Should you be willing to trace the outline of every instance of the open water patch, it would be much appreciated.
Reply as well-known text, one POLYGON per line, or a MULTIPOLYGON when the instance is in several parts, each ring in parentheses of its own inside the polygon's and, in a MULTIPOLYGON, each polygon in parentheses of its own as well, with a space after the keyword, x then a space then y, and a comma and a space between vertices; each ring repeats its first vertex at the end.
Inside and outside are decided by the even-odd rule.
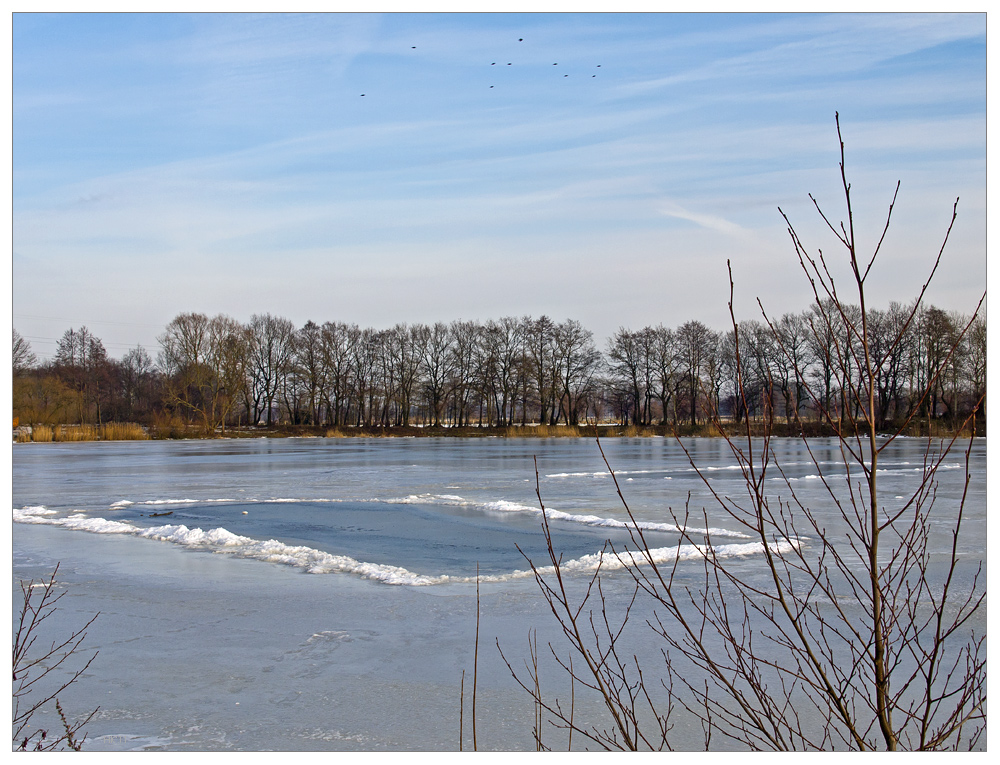
MULTIPOLYGON (((539 565, 549 560, 541 525, 541 510, 514 503, 469 503, 456 494, 437 497, 410 497, 387 501, 348 501, 268 500, 252 502, 224 500, 160 500, 117 505, 120 518, 108 518, 94 512, 56 511, 38 505, 13 510, 14 522, 50 525, 87 533, 123 535, 178 545, 187 549, 295 567, 309 574, 350 574, 387 584, 419 586, 475 582, 477 566, 481 581, 510 581, 534 576, 528 559, 539 565), (168 517, 141 514, 139 508, 174 506, 168 517), (211 524, 195 525, 191 519, 212 520, 211 524)), ((554 545, 561 551, 567 572, 593 572, 702 556, 701 547, 682 543, 675 525, 647 522, 642 527, 650 553, 629 552, 637 547, 626 523, 614 519, 570 514, 547 510, 554 545), (609 541, 619 555, 608 552, 609 541)), ((762 553, 752 542, 713 546, 717 554, 742 556, 762 553)))

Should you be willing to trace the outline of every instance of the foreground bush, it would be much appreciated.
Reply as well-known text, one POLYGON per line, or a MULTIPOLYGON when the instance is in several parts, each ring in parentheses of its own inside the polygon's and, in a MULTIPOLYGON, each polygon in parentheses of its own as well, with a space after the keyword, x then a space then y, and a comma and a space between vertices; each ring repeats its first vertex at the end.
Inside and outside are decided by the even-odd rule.
POLYGON ((73 670, 73 664, 82 661, 82 644, 96 615, 80 628, 62 639, 42 639, 46 631, 44 623, 56 612, 58 602, 65 593, 55 594, 58 564, 47 581, 22 581, 20 585, 22 598, 20 612, 14 623, 13 652, 12 732, 14 749, 21 751, 50 751, 68 748, 79 752, 87 735, 80 732, 99 710, 94 710, 81 719, 71 722, 63 710, 58 698, 61 693, 81 678, 96 657, 96 651, 78 668, 73 670), (60 730, 53 730, 36 726, 35 717, 53 705, 60 721, 60 730))
MULTIPOLYGON (((761 568, 751 573, 715 552, 708 511, 673 515, 681 534, 674 557, 653 554, 619 487, 618 494, 631 520, 632 550, 605 550, 608 569, 625 568, 635 584, 630 603, 605 599, 600 568, 579 593, 567 584, 539 494, 549 555, 546 567, 531 565, 538 585, 566 637, 563 645, 549 647, 575 693, 596 693, 608 717, 586 721, 574 715, 575 704, 545 695, 539 680, 536 648, 524 674, 508 668, 534 702, 537 747, 546 749, 543 721, 603 749, 671 749, 672 712, 681 707, 704 732, 704 746, 764 750, 974 749, 985 746, 986 636, 975 632, 973 620, 986 616, 982 561, 962 561, 959 550, 968 485, 971 442, 965 456, 965 489, 953 514, 935 512, 937 471, 958 437, 927 442, 921 481, 909 496, 887 497, 878 487, 879 457, 907 427, 912 416, 882 439, 877 402, 881 365, 894 349, 875 353, 866 315, 866 282, 883 240, 864 258, 859 254, 841 141, 841 173, 847 220, 836 227, 816 208, 845 251, 852 290, 862 309, 856 313, 835 288, 828 255, 811 256, 789 221, 788 232, 818 308, 810 329, 818 337, 831 337, 832 368, 845 400, 832 403, 817 390, 807 390, 812 405, 836 435, 847 474, 837 478, 814 456, 811 470, 820 476, 833 518, 801 503, 770 447, 773 413, 767 413, 763 434, 748 425, 740 438, 720 433, 728 442, 746 484, 743 496, 722 496, 702 477, 726 519, 757 540, 761 568), (663 647, 659 658, 629 654, 621 639, 630 621, 651 628, 663 647), (947 553, 939 554, 929 540, 943 531, 951 543, 947 553)), ((930 371, 918 403, 929 396, 978 314, 979 308, 930 371)), ((739 330, 732 308, 733 284, 730 278, 730 311, 736 343, 735 362, 742 406, 748 405, 739 330)), ((943 243, 926 282, 891 345, 901 343, 943 254, 943 243)), ((780 334, 765 313, 764 318, 780 347, 780 334)), ((971 425, 976 407, 957 432, 971 425)), ((957 216, 953 210, 944 244, 957 216)))

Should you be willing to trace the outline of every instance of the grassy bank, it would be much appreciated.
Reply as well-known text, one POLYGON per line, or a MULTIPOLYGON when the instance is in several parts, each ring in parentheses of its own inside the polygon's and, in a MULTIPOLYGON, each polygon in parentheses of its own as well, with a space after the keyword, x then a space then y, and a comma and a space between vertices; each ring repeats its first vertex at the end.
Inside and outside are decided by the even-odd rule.
MULTIPOLYGON (((145 428, 129 423, 111 423, 100 426, 63 425, 52 427, 39 425, 29 434, 22 433, 15 439, 22 442, 59 441, 102 441, 144 439, 150 438, 163 440, 214 438, 593 438, 598 435, 602 438, 672 438, 676 435, 697 438, 716 438, 720 435, 716 425, 683 425, 675 427, 664 425, 515 425, 499 427, 453 427, 402 425, 390 427, 285 425, 227 428, 208 435, 197 425, 185 427, 174 422, 169 429, 145 428)), ((831 427, 818 422, 799 423, 773 423, 770 434, 775 437, 790 437, 827 438, 836 435, 831 427)), ((943 438, 954 434, 945 423, 923 421, 911 423, 904 436, 943 438)), ((733 437, 746 436, 745 425, 732 425, 727 427, 733 437)), ((755 435, 764 436, 764 423, 751 426, 755 435)), ((985 428, 981 425, 976 428, 976 436, 986 436, 985 428)))
MULTIPOLYGON (((537 425, 490 427, 466 426, 462 427, 408 426, 378 427, 283 425, 231 428, 208 435, 200 426, 185 426, 174 423, 166 429, 148 428, 132 423, 107 423, 98 426, 86 425, 68 425, 23 427, 15 431, 14 440, 21 443, 158 439, 163 440, 217 438, 287 438, 294 437, 333 438, 421 438, 434 437, 487 438, 594 438, 599 434, 601 438, 702 437, 720 437, 716 425, 648 426, 596 425, 537 425)), ((797 424, 773 423, 770 434, 775 437, 831 437, 836 435, 830 426, 816 421, 797 424)), ((912 423, 903 435, 918 437, 948 437, 954 433, 945 423, 921 421, 912 423)), ((744 425, 733 425, 727 428, 735 438, 745 434, 744 425)), ((764 423, 751 426, 756 435, 764 436, 764 423)), ((976 436, 985 436, 985 426, 976 427, 976 436)))

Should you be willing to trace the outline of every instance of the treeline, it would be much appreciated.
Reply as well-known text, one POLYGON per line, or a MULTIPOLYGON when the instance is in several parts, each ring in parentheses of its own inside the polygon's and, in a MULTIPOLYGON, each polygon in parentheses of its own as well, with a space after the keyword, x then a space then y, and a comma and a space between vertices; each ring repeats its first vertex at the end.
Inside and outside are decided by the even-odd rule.
MULTIPOLYGON (((312 323, 296 328, 290 320, 268 314, 255 315, 245 324, 225 315, 179 314, 164 329, 155 361, 143 347, 135 347, 118 360, 109 357, 101 341, 85 327, 65 332, 50 363, 38 363, 27 341, 14 331, 14 416, 23 424, 135 422, 160 428, 179 423, 209 433, 235 426, 275 424, 384 427, 416 425, 453 426, 574 425, 591 420, 637 425, 698 426, 715 411, 737 423, 770 412, 779 421, 812 420, 817 414, 807 402, 818 400, 829 411, 843 413, 852 403, 842 392, 848 387, 837 354, 856 360, 855 374, 865 354, 846 333, 820 319, 817 308, 787 314, 772 323, 744 321, 734 331, 718 332, 695 320, 674 328, 662 326, 618 330, 599 351, 592 333, 574 319, 558 323, 545 316, 396 326, 383 331, 340 322, 312 323), (743 396, 737 395, 737 357, 743 374, 743 396)), ((884 429, 913 417, 953 425, 966 417, 986 390, 986 322, 932 307, 919 309, 911 320, 912 307, 893 303, 885 310, 868 310, 869 352, 878 375, 878 420, 884 429), (913 392, 927 388, 932 395, 920 399, 913 392), (944 364, 945 374, 930 374, 944 364)), ((985 401, 976 416, 985 423, 985 401)))

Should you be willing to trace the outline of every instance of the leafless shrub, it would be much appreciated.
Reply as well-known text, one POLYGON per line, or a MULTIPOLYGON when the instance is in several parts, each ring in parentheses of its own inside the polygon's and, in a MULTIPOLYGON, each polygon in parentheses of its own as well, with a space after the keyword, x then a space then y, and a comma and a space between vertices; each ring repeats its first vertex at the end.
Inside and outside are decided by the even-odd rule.
MULTIPOLYGON (((789 221, 787 229, 816 304, 810 330, 817 338, 832 337, 837 396, 833 399, 811 389, 805 392, 835 436, 847 477, 833 477, 802 438, 827 497, 822 513, 800 500, 771 447, 773 413, 765 411, 763 431, 746 426, 743 436, 728 436, 716 412, 715 423, 739 464, 746 492, 739 496, 720 495, 703 475, 705 485, 725 517, 756 540, 760 570, 733 565, 713 542, 707 509, 699 512, 696 532, 690 506, 673 518, 682 531, 673 556, 655 556, 616 481, 617 492, 631 520, 632 550, 605 549, 602 565, 576 594, 553 546, 540 492, 550 566, 532 566, 539 587, 563 633, 564 643, 548 648, 563 672, 602 701, 608 717, 599 722, 581 723, 539 688, 536 650, 524 676, 508 664, 513 676, 553 724, 605 749, 670 749, 671 715, 677 705, 701 724, 706 750, 720 737, 727 747, 772 750, 841 749, 973 749, 984 744, 986 691, 985 635, 977 635, 972 620, 986 608, 981 562, 961 560, 959 544, 971 475, 969 465, 972 441, 965 452, 965 490, 951 518, 935 512, 937 472, 959 436, 927 442, 920 484, 905 498, 888 500, 878 492, 879 458, 908 424, 879 439, 876 405, 878 362, 870 348, 865 285, 887 232, 893 204, 873 253, 862 259, 856 246, 853 212, 842 141, 840 169, 847 221, 834 226, 814 199, 814 207, 845 249, 857 311, 838 293, 823 253, 811 256, 789 221), (601 568, 624 568, 633 579, 632 597, 616 620, 608 615, 611 603, 602 589, 601 568), (662 660, 626 653, 622 637, 630 620, 649 626, 662 645, 662 660), (943 554, 930 541, 944 525, 950 543, 943 554), (782 480, 782 497, 767 487, 774 475, 782 480), (698 566, 698 584, 691 585, 691 564, 698 566)), ((957 205, 929 276, 895 338, 898 344, 916 315, 955 222, 957 205)), ((926 397, 978 315, 985 297, 926 382, 926 397)), ((747 404, 731 275, 729 308, 735 337, 738 396, 747 404)), ((764 319, 780 348, 782 335, 764 311, 764 319)))
MULTIPOLYGON (((570 594, 561 566, 561 560, 553 545, 550 529, 539 487, 536 462, 536 493, 542 510, 544 539, 551 566, 544 570, 528 559, 542 593, 570 648, 569 654, 564 657, 550 644, 549 649, 558 664, 571 679, 571 702, 567 711, 558 699, 550 700, 543 694, 539 677, 537 643, 530 640, 531 666, 525 665, 530 678, 524 680, 513 668, 497 642, 498 648, 513 677, 532 698, 536 709, 534 735, 538 748, 542 749, 542 720, 544 711, 555 726, 568 731, 567 746, 571 748, 573 732, 590 743, 604 749, 668 749, 669 717, 673 707, 671 699, 664 709, 653 699, 644 683, 638 657, 619 652, 619 640, 629 619, 639 591, 637 585, 623 614, 616 619, 609 615, 608 604, 601 586, 600 564, 590 577, 578 602, 570 594), (599 695, 612 720, 611 724, 603 726, 575 720, 575 688, 577 684, 599 695), (652 733, 643 723, 642 717, 648 713, 655 720, 656 728, 652 733), (578 670, 573 667, 573 655, 583 660, 584 668, 578 670), (593 598, 597 606, 585 611, 593 598)), ((612 557, 617 557, 613 550, 606 548, 612 557)))
POLYGON ((80 733, 98 710, 93 710, 82 719, 71 722, 66 716, 57 697, 85 673, 96 656, 96 651, 79 669, 73 670, 66 664, 79 656, 87 630, 98 616, 93 617, 79 629, 59 641, 48 644, 40 640, 44 622, 56 612, 58 602, 65 593, 54 594, 58 564, 47 582, 24 581, 20 583, 23 601, 15 628, 13 647, 13 693, 12 724, 14 749, 21 751, 50 751, 66 748, 79 751, 86 737, 80 733), (36 727, 33 718, 51 702, 60 718, 61 732, 36 727))

